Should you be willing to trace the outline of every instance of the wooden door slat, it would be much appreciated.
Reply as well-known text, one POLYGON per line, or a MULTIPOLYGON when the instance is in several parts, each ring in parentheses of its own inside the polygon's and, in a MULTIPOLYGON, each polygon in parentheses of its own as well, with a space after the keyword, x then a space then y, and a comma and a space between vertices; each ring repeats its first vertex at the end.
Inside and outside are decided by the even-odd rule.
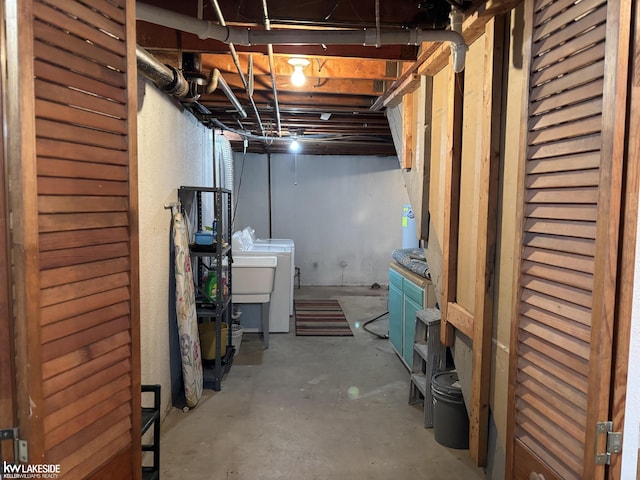
POLYGON ((556 393, 567 402, 565 406, 568 411, 573 405, 586 412, 586 398, 584 394, 566 384, 555 377, 548 374, 548 373, 529 361, 523 359, 519 359, 518 364, 518 369, 522 372, 544 385, 548 390, 556 393))
POLYGON ((593 99, 601 98, 603 83, 603 78, 600 78, 580 86, 536 101, 529 104, 529 113, 532 117, 538 115, 547 114, 558 111, 563 108, 578 104, 593 99))
POLYGON ((45 433, 51 432, 52 430, 61 426, 70 421, 79 414, 85 412, 97 404, 109 398, 114 391, 120 391, 127 388, 130 384, 130 379, 129 372, 126 373, 116 378, 110 382, 102 385, 87 394, 75 399, 68 404, 46 416, 44 420, 44 427, 45 433))
POLYGON ((545 204, 529 203, 525 205, 525 217, 530 218, 553 219, 559 220, 566 219, 595 222, 597 215, 597 208, 595 205, 581 204, 571 204, 567 205, 557 204, 545 204))
MULTIPOLYGON (((537 248, 551 252, 563 252, 569 254, 570 261, 580 263, 585 260, 592 262, 593 258, 582 258, 585 257, 594 257, 595 253, 595 245, 593 240, 564 237, 556 237, 538 234, 529 233, 525 233, 523 240, 523 246, 531 248, 537 248)), ((529 254, 534 250, 528 250, 527 253, 529 254)), ((591 269, 591 273, 594 271, 591 269)))
POLYGON ((126 72, 126 59, 121 55, 109 51, 97 45, 89 43, 85 40, 66 33, 45 23, 38 21, 34 21, 34 34, 36 39, 40 39, 45 42, 54 45, 62 46, 67 50, 75 54, 96 62, 102 65, 108 66, 119 72, 126 72))
MULTIPOLYGON (((39 2, 33 2, 33 10, 35 18, 56 27, 66 33, 88 41, 93 44, 97 45, 115 54, 120 54, 124 51, 122 40, 109 35, 100 31, 92 26, 44 4, 39 2)), ((65 7, 71 5, 71 2, 64 2, 65 7)), ((124 36, 121 33, 120 37, 124 36)))
POLYGON ((91 111, 80 109, 46 100, 37 99, 35 103, 36 105, 36 114, 38 118, 59 122, 63 122, 94 129, 105 132, 119 134, 125 134, 127 130, 127 123, 123 120, 91 111))
MULTIPOLYGON (((122 42, 125 36, 125 27, 122 22, 116 22, 103 15, 89 7, 77 2, 63 2, 63 8, 68 17, 82 19, 84 23, 90 24, 95 30, 104 32, 103 35, 107 35, 111 38, 115 37, 122 42)), ((121 52, 122 46, 118 44, 116 51, 121 52)))
POLYGON ((38 198, 38 212, 42 214, 65 213, 96 212, 124 212, 128 211, 128 200, 126 197, 84 196, 66 196, 40 195, 38 198))
POLYGON ((571 122, 565 124, 534 131, 529 133, 528 139, 529 145, 536 145, 565 139, 578 137, 584 135, 597 133, 601 131, 602 117, 600 115, 571 122))
POLYGON ((129 285, 129 275, 125 272, 108 275, 104 275, 99 277, 67 284, 42 289, 40 293, 40 305, 44 307, 94 294, 99 292, 129 285))
POLYGON ((584 443, 584 429, 574 422, 571 417, 567 417, 566 412, 557 410, 547 402, 547 395, 540 396, 536 395, 532 392, 522 388, 518 390, 520 402, 530 406, 538 412, 544 412, 544 415, 552 424, 557 425, 560 430, 569 434, 572 439, 577 440, 578 444, 584 443))
POLYGON ((51 232, 73 230, 79 230, 101 228, 106 228, 116 226, 129 226, 128 214, 124 212, 100 212, 97 213, 59 214, 44 214, 39 216, 39 229, 41 233, 51 232))
POLYGON ((46 252, 54 250, 62 250, 79 247, 87 247, 112 243, 122 244, 128 241, 128 229, 123 227, 117 227, 118 228, 99 229, 76 231, 45 233, 39 235, 39 240, 40 252, 46 252))
POLYGON ((539 27, 534 29, 533 36, 533 41, 536 42, 548 35, 560 30, 567 25, 574 23, 576 19, 585 16, 591 11, 593 11, 603 4, 605 0, 583 0, 561 13, 539 27))
POLYGON ((79 315, 93 310, 97 310, 106 306, 129 300, 128 288, 116 288, 116 289, 70 301, 43 308, 41 310, 41 325, 46 325, 54 323, 64 319, 79 315))
MULTIPOLYGON (((589 274, 593 274, 593 257, 570 253, 560 250, 547 250, 542 248, 542 246, 533 245, 525 242, 522 256, 524 261, 530 261, 577 271, 589 274)), ((559 245, 555 248, 561 248, 559 245)))
POLYGON ((128 361, 123 360, 108 367, 83 380, 82 382, 76 383, 46 398, 45 399, 43 410, 45 417, 54 412, 67 406, 77 399, 86 395, 121 376, 128 373, 130 368, 128 361))
POLYGON ((130 305, 128 301, 122 301, 122 302, 114 304, 62 320, 58 322, 43 326, 41 331, 42 343, 45 344, 82 331, 99 326, 100 324, 105 323, 122 316, 126 316, 130 314, 130 305))
POLYGON ((564 44, 533 59, 532 64, 532 71, 539 71, 557 62, 563 61, 566 57, 598 43, 604 41, 606 29, 605 25, 601 24, 586 33, 568 41, 564 44))
POLYGON ((522 263, 521 273, 523 274, 537 277, 545 279, 554 278, 557 282, 587 291, 592 291, 593 287, 593 275, 557 267, 535 263, 528 261, 522 263))
POLYGON ((91 359, 79 366, 43 381, 43 396, 46 397, 54 394, 74 384, 82 381, 96 372, 108 367, 124 359, 130 358, 131 354, 131 350, 130 345, 125 345, 97 358, 91 359))
POLYGON ((538 322, 530 319, 523 319, 520 328, 532 335, 528 337, 524 343, 533 348, 538 348, 538 342, 545 341, 550 343, 557 349, 555 354, 563 355, 561 362, 566 365, 575 370, 584 373, 585 363, 589 358, 589 344, 563 332, 556 330, 538 322), (563 350, 569 353, 559 353, 563 350), (575 356, 579 358, 572 358, 575 356))
POLYGON ((40 279, 40 285, 41 289, 45 289, 61 285, 69 284, 83 280, 94 279, 115 274, 130 272, 130 262, 128 257, 122 257, 90 263, 58 268, 41 272, 40 279))
POLYGON ((574 188, 557 188, 529 189, 525 194, 525 203, 536 203, 540 204, 544 203, 567 204, 595 204, 598 199, 598 191, 597 187, 578 187, 574 188))
POLYGON ((127 197, 128 186, 128 182, 117 181, 85 179, 63 178, 41 177, 38 179, 39 193, 43 195, 80 195, 117 196, 127 197))
POLYGON ((555 126, 573 121, 587 118, 596 115, 602 115, 602 98, 597 98, 585 102, 556 110, 555 111, 532 117, 529 122, 529 129, 533 131, 548 127, 555 126))
MULTIPOLYGON (((38 160, 37 169, 37 174, 41 177, 58 177, 92 179, 127 182, 128 178, 126 167, 122 166, 98 164, 94 163, 44 158, 38 160)), ((125 201, 126 197, 120 197, 125 201)), ((92 197, 96 199, 99 197, 92 197)))
POLYGON ((525 166, 527 175, 532 175, 548 173, 565 172, 571 172, 597 169, 600 164, 600 156, 599 152, 586 152, 588 153, 578 154, 539 160, 531 160, 527 162, 525 166))
POLYGON ((601 136, 597 134, 577 138, 549 143, 530 147, 530 159, 539 159, 551 157, 565 156, 570 154, 583 152, 596 151, 601 148, 601 136))
POLYGON ((587 344, 590 340, 590 330, 589 326, 574 321, 567 318, 538 308, 532 305, 522 303, 519 310, 519 314, 526 318, 531 319, 541 324, 572 336, 581 341, 587 344))
POLYGON ((521 280, 522 286, 532 291, 537 292, 588 308, 592 308, 592 298, 591 291, 587 291, 574 287, 561 284, 560 282, 523 275, 521 280))
POLYGON ((123 404, 130 401, 131 397, 131 393, 130 388, 126 388, 113 394, 110 398, 99 403, 89 410, 78 415, 64 425, 49 432, 45 437, 45 448, 48 449, 52 448, 60 443, 64 440, 79 432, 99 419, 123 404))
MULTIPOLYGON (((567 410, 567 404, 566 399, 557 395, 557 393, 552 391, 532 378, 522 372, 518 378, 518 387, 516 387, 516 392, 518 396, 525 392, 529 392, 541 398, 553 408, 561 412, 567 410)), ((571 417, 579 429, 584 433, 584 426, 586 422, 586 412, 571 405, 571 417)))
POLYGON ((42 80, 68 87, 74 88, 84 92, 88 92, 104 99, 109 99, 122 104, 126 104, 126 91, 121 88, 115 87, 106 83, 98 82, 94 79, 84 76, 38 59, 34 60, 34 69, 36 77, 42 80))
POLYGON ((93 451, 94 447, 94 442, 102 436, 107 442, 112 441, 109 432, 114 430, 114 438, 120 437, 125 438, 127 437, 126 433, 131 427, 129 419, 131 412, 131 406, 125 403, 81 431, 77 434, 72 436, 49 450, 50 460, 57 463, 65 462, 65 467, 69 468, 73 468, 83 461, 86 455, 85 450, 93 451))
POLYGON ((600 2, 604 4, 588 14, 550 35, 532 44, 532 55, 533 61, 542 54, 560 46, 561 46, 575 37, 579 37, 581 34, 585 34, 594 27, 605 22, 607 9, 605 2, 600 2))
POLYGON ((598 169, 589 169, 580 171, 556 172, 532 175, 526 175, 525 186, 529 189, 560 188, 587 187, 596 187, 599 182, 599 173, 598 169))
POLYGON ((44 138, 36 138, 36 152, 39 158, 55 158, 105 164, 122 165, 127 165, 127 160, 126 152, 122 151, 105 148, 79 144, 44 138))
POLYGON ((63 68, 67 68, 75 72, 101 82, 120 88, 125 88, 126 84, 125 77, 123 73, 91 60, 82 57, 68 51, 57 48, 41 41, 34 42, 34 53, 36 57, 47 62, 63 68))
POLYGON ((576 0, 555 0, 555 1, 547 3, 545 8, 541 9, 534 14, 533 25, 535 28, 540 27, 541 24, 552 19, 574 4, 576 0))
POLYGON ((87 360, 101 356, 118 348, 130 344, 130 336, 128 331, 123 331, 89 345, 87 345, 78 350, 52 359, 43 363, 42 373, 45 380, 72 369, 86 362, 87 360))
POLYGON ((581 52, 565 58, 560 62, 555 63, 532 75, 531 81, 533 85, 540 85, 545 82, 560 78, 568 74, 586 67, 604 59, 604 37, 602 41, 581 52))
POLYGON ((111 20, 123 25, 125 24, 126 18, 125 12, 123 8, 116 5, 115 2, 111 2, 106 0, 84 0, 84 3, 96 11, 100 12, 110 18, 111 20))
POLYGON ((82 127, 69 124, 64 124, 44 119, 36 118, 36 128, 38 129, 40 136, 65 141, 74 141, 83 144, 116 149, 117 150, 126 150, 126 137, 123 135, 101 131, 90 128, 82 127))
POLYGON ((553 314, 565 317, 569 319, 587 326, 591 326, 591 310, 576 304, 546 295, 541 293, 523 289, 521 296, 521 301, 528 304, 546 311, 553 314))
MULTIPOLYGON (((36 97, 40 98, 52 100, 58 103, 74 106, 87 110, 93 111, 119 119, 126 119, 126 110, 124 105, 77 90, 75 90, 63 85, 59 85, 43 79, 36 79, 35 83, 36 97)), ((68 148, 67 152, 82 156, 81 159, 90 158, 95 162, 114 163, 110 157, 114 155, 113 151, 109 151, 110 155, 105 158, 102 155, 97 158, 93 158, 89 155, 83 155, 83 152, 77 152, 68 148)), ((39 145, 38 152, 39 156, 50 150, 39 145)), ((123 159, 119 164, 126 164, 123 159)), ((49 143, 54 142, 44 140, 49 143)), ((72 158, 77 160, 80 158, 72 158)))
POLYGON ((594 239, 596 234, 596 226, 595 222, 587 222, 559 220, 545 220, 530 218, 525 221, 525 232, 572 237, 594 239))
MULTIPOLYGON (((129 255, 129 243, 118 242, 120 243, 110 243, 85 247, 77 247, 70 249, 65 249, 48 251, 40 253, 40 269, 45 270, 82 264, 96 262, 103 260, 112 259, 129 255)), ((73 233, 83 232, 77 230, 73 233)))
MULTIPOLYGON (((519 333, 520 342, 519 353, 522 359, 538 367, 578 392, 586 396, 588 385, 588 380, 586 376, 580 372, 573 370, 564 365, 559 360, 563 357, 556 358, 556 354, 559 355, 563 352, 557 352, 547 343, 548 347, 542 351, 527 346, 529 334, 521 330, 519 333)), ((580 363, 584 369, 586 362, 580 360, 580 363)))
POLYGON ((601 60, 567 74, 559 78, 537 85, 533 85, 531 93, 531 100, 533 101, 571 90, 579 86, 587 84, 604 76, 604 61, 601 60))

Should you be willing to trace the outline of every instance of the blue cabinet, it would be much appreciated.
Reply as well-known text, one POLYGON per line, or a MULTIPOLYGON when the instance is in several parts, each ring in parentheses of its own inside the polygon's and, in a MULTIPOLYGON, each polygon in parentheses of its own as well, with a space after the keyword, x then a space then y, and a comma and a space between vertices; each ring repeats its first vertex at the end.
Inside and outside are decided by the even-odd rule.
POLYGON ((416 316, 417 312, 425 308, 431 308, 436 305, 434 289, 430 280, 420 277, 397 264, 391 264, 389 270, 389 340, 396 352, 408 368, 412 363, 416 316))

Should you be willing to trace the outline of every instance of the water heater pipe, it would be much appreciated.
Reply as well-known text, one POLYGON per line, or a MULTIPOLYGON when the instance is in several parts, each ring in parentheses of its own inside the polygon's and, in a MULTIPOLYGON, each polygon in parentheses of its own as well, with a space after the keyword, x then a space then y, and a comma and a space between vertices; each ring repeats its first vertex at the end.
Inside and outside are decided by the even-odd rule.
POLYGON ((376 29, 342 30, 253 30, 245 28, 224 26, 139 2, 136 5, 138 19, 147 22, 195 34, 202 39, 212 38, 222 42, 248 46, 253 45, 302 45, 317 44, 374 46, 379 43, 382 45, 405 44, 419 45, 423 42, 450 42, 454 71, 459 74, 464 68, 466 53, 468 48, 461 33, 449 30, 424 30, 420 29, 380 30, 379 35, 376 29))

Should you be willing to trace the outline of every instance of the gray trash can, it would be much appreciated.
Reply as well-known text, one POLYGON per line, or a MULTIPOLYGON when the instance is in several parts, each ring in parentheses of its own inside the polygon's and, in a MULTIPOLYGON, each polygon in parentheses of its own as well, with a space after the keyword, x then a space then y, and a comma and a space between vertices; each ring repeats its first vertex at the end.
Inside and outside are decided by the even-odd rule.
POLYGON ((431 387, 433 406, 433 423, 435 440, 443 446, 456 449, 468 449, 469 429, 469 420, 456 370, 434 373, 431 382, 431 387))

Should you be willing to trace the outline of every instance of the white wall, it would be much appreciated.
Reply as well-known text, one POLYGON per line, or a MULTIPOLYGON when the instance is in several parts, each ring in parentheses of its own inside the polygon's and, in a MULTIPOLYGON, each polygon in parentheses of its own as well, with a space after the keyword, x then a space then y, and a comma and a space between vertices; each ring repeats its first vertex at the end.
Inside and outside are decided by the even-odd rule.
MULTIPOLYGON (((638 464, 638 451, 640 447, 640 404, 640 377, 637 373, 640 369, 640 234, 636 249, 636 263, 634 283, 634 291, 628 369, 627 391, 623 440, 621 479, 640 478, 638 464)), ((640 216, 637 230, 640 232, 640 216)))
POLYGON ((171 211, 164 208, 166 204, 177 201, 177 189, 182 185, 212 186, 213 166, 212 132, 198 123, 192 115, 178 107, 173 100, 139 76, 138 140, 139 188, 141 349, 142 383, 161 384, 163 412, 168 410, 171 400, 169 358, 169 309, 173 304, 173 298, 169 298, 169 280, 170 262, 173 258, 170 248, 171 211))
POLYGON ((269 205, 267 155, 235 154, 235 181, 238 205, 234 229, 241 229, 248 225, 255 227, 257 237, 290 238, 296 242, 296 264, 301 270, 302 285, 370 285, 374 282, 388 284, 388 264, 391 260, 391 250, 401 247, 401 234, 402 206, 409 200, 396 157, 348 156, 315 156, 280 154, 271 156, 271 204, 272 230, 269 236, 269 205))

